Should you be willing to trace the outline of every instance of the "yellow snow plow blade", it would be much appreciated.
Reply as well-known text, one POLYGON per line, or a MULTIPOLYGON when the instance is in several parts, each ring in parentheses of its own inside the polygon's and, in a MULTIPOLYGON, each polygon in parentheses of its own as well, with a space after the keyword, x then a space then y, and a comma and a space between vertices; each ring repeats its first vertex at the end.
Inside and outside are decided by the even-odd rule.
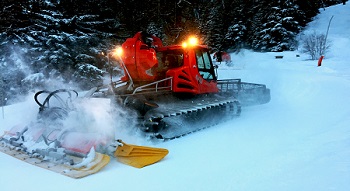
POLYGON ((141 146, 127 144, 121 141, 121 140, 117 140, 120 144, 114 154, 118 161, 123 163, 137 168, 141 168, 145 166, 153 164, 159 161, 165 157, 169 152, 167 149, 141 146))

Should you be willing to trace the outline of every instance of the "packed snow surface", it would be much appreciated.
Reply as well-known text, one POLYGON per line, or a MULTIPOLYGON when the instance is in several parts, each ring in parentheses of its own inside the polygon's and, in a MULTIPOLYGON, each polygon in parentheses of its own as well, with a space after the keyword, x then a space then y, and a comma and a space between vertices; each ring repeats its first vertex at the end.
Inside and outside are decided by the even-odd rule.
MULTIPOLYGON (((166 148, 171 152, 159 163, 140 169, 130 167, 113 160, 100 172, 82 179, 72 179, 61 175, 23 162, 0 152, 0 183, 2 191, 35 191, 48 190, 52 191, 75 190, 93 191, 100 190, 133 190, 172 191, 186 190, 255 191, 308 191, 312 190, 323 191, 333 190, 338 191, 350 191, 350 64, 349 60, 350 46, 350 3, 346 5, 337 5, 325 9, 307 26, 306 30, 326 33, 329 20, 334 15, 328 36, 332 43, 330 51, 326 54, 321 67, 317 67, 317 61, 309 60, 309 56, 298 51, 277 53, 257 53, 246 50, 238 54, 230 54, 234 64, 231 68, 221 64, 218 71, 220 79, 239 78, 243 81, 264 84, 271 90, 271 101, 267 104, 243 108, 241 117, 175 140, 164 142, 151 142, 122 129, 128 127, 127 123, 121 123, 120 137, 127 143, 166 148), (282 55, 283 59, 275 59, 275 55, 282 55)), ((27 123, 36 117, 38 109, 32 98, 28 101, 4 107, 0 111, 0 133, 18 123, 27 123)), ((115 123, 108 123, 109 117, 102 116, 101 128, 115 123)), ((98 117, 93 122, 98 123, 98 117)))

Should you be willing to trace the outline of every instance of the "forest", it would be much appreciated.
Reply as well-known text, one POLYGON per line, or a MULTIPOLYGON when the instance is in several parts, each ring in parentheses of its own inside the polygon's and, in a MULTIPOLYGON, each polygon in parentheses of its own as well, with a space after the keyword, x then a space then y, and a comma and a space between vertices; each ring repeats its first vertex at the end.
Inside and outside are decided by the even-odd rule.
POLYGON ((189 35, 196 35, 202 43, 207 44, 213 51, 222 50, 230 52, 239 52, 242 48, 257 51, 279 51, 294 50, 298 45, 298 34, 322 8, 342 2, 338 0, 242 0, 89 0, 1 0, 0 8, 0 105, 4 105, 6 100, 10 101, 35 89, 56 88, 58 81, 65 85, 78 86, 82 91, 102 84, 104 77, 111 67, 107 55, 110 50, 124 42, 126 38, 131 37, 138 31, 145 31, 161 38, 164 44, 175 44, 180 42, 189 35))

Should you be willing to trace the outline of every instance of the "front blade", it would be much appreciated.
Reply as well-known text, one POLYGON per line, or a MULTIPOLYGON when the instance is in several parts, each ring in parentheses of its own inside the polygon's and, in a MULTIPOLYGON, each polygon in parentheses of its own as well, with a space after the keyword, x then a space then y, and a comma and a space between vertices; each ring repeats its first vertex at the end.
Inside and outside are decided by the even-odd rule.
POLYGON ((153 164, 159 161, 165 157, 169 152, 167 149, 159 148, 148 147, 144 146, 130 145, 118 140, 121 144, 117 149, 114 154, 118 161, 123 163, 137 168, 141 168, 145 166, 153 164))
MULTIPOLYGON (((13 157, 39 167, 73 178, 81 178, 95 173, 101 170, 105 166, 109 163, 110 159, 108 155, 101 154, 96 152, 94 158, 85 165, 81 167, 74 166, 66 164, 61 164, 35 157, 29 156, 27 153, 20 150, 13 149, 7 146, 2 144, 0 147, 0 151, 13 157)), ((83 158, 71 157, 77 162, 84 163, 83 158)))

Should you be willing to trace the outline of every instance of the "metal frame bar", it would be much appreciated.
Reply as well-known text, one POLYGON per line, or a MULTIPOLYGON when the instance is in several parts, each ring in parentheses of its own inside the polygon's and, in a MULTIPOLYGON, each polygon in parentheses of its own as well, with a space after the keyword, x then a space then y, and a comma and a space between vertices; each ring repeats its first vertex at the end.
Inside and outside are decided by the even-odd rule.
POLYGON ((172 81, 173 77, 169 77, 155 82, 154 82, 141 86, 140 86, 136 88, 135 89, 132 94, 134 94, 138 92, 145 91, 155 90, 155 92, 159 92, 157 91, 170 88, 170 90, 174 89, 171 87, 173 87, 173 83, 172 81), (170 81, 170 86, 160 87, 158 87, 159 83, 163 82, 166 81, 170 81), (153 85, 157 85, 156 86, 155 88, 145 88, 153 85))

